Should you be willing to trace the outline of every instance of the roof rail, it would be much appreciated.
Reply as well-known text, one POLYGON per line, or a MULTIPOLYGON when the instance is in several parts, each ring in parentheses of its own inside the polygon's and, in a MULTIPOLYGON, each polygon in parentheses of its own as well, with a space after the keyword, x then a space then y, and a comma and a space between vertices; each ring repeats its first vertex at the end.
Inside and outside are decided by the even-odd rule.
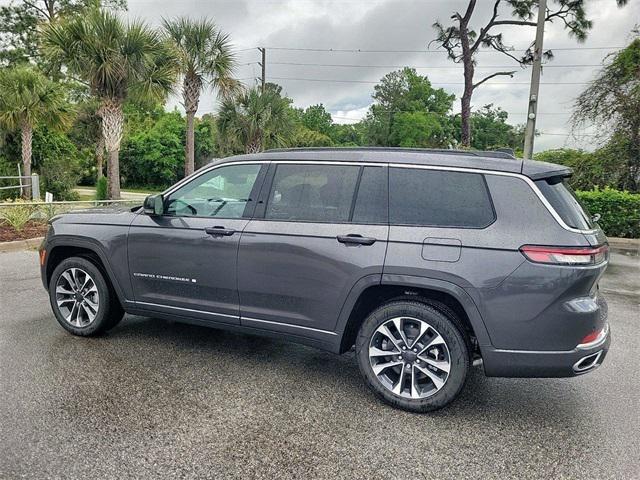
POLYGON ((459 155, 508 159, 515 159, 514 155, 503 151, 490 151, 468 150, 440 149, 418 148, 392 147, 297 147, 295 148, 283 148, 266 150, 266 152, 303 152, 307 151, 314 152, 351 151, 381 151, 398 152, 421 153, 434 153, 448 155, 459 155))

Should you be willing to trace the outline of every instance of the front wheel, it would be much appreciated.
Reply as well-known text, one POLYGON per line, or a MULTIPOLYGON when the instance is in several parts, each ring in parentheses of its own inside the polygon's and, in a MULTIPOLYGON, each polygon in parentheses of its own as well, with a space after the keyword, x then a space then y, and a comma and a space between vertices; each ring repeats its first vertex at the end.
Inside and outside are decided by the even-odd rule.
POLYGON ((464 385, 469 367, 469 348, 459 321, 448 307, 409 301, 395 301, 382 306, 370 314, 361 326, 356 343, 356 353, 360 369, 368 385, 377 396, 394 407, 415 412, 425 412, 435 410, 448 404, 458 395, 464 385))
POLYGON ((124 313, 119 302, 102 273, 95 264, 85 258, 77 257, 72 257, 63 260, 55 269, 51 277, 49 285, 49 294, 51 306, 59 324, 72 334, 80 336, 93 336, 108 330, 116 325, 122 318, 124 313))

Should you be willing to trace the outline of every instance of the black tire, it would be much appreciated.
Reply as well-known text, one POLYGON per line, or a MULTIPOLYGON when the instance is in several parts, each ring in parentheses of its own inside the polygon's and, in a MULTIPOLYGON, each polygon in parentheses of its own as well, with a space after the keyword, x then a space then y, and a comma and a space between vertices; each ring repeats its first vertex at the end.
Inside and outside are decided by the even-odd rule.
MULTIPOLYGON (((98 335, 114 327, 122 320, 124 312, 116 295, 101 269, 88 259, 81 257, 70 257, 62 261, 53 271, 49 284, 49 297, 51 306, 57 321, 63 328, 74 335, 81 336, 93 336, 98 335), (89 321, 88 315, 84 311, 84 319, 89 324, 83 325, 81 320, 78 325, 70 323, 61 309, 69 306, 62 307, 58 306, 59 295, 56 291, 60 277, 70 269, 79 269, 90 277, 94 284, 97 291, 98 306, 93 320, 89 321)), ((70 284, 62 280, 66 287, 70 284)))
POLYGON ((360 328, 356 341, 356 355, 361 373, 370 389, 380 398, 393 407, 413 412, 424 413, 444 407, 455 399, 464 386, 470 365, 469 345, 460 322, 453 311, 439 304, 400 300, 390 302, 374 310, 364 321, 360 328), (444 339, 447 349, 450 370, 441 388, 428 396, 421 398, 409 398, 393 393, 387 385, 386 387, 374 372, 369 354, 369 347, 376 330, 383 324, 396 317, 409 317, 426 322, 444 339))

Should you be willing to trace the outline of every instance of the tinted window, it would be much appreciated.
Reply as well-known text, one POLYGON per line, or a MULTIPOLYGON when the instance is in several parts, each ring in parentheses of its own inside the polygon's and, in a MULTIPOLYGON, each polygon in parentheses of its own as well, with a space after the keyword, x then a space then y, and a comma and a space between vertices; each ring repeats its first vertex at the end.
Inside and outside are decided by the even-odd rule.
POLYGON ((374 224, 385 224, 388 220, 388 208, 387 201, 388 181, 385 167, 364 167, 359 185, 352 219, 353 223, 374 224))
POLYGON ((248 200, 261 166, 257 165, 232 165, 214 169, 197 177, 174 192, 168 197, 166 205, 166 213, 171 215, 186 216, 201 216, 225 218, 238 218, 242 217, 248 200))
POLYGON ((421 169, 399 168, 390 168, 390 220, 391 224, 482 228, 490 224, 494 219, 494 212, 484 179, 482 174, 421 169))
POLYGON ((569 227, 585 230, 593 228, 593 224, 590 218, 579 203, 570 187, 564 182, 562 177, 555 177, 547 179, 539 180, 535 182, 547 200, 562 219, 569 227))
POLYGON ((326 222, 348 222, 360 167, 354 166, 326 165, 278 165, 276 170, 267 204, 265 219, 326 222))

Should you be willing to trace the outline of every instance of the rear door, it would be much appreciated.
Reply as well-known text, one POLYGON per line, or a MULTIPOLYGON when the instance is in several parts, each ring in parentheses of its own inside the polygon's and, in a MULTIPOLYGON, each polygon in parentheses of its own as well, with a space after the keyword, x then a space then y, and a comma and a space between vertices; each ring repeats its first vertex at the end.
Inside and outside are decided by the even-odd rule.
POLYGON ((237 252, 241 233, 247 224, 255 204, 255 198, 268 167, 262 164, 228 164, 205 172, 167 195, 165 199, 165 212, 162 216, 138 215, 130 227, 128 242, 130 276, 136 303, 148 309, 191 316, 226 323, 239 323, 239 305, 237 287, 237 252))
POLYGON ((286 331, 291 333, 312 335, 314 331, 326 332, 334 329, 342 306, 350 290, 357 281, 367 275, 381 276, 388 235, 387 212, 387 167, 339 163, 312 164, 308 163, 282 162, 272 164, 254 218, 248 224, 240 240, 238 272, 242 325, 286 331))
POLYGON ((472 171, 457 171, 424 167, 392 166, 389 172, 390 191, 389 195, 390 237, 384 272, 386 282, 386 275, 411 275, 447 281, 462 287, 489 287, 497 285, 522 262, 522 255, 517 251, 505 252, 502 248, 501 236, 505 230, 496 231, 496 214, 484 174, 472 171))

